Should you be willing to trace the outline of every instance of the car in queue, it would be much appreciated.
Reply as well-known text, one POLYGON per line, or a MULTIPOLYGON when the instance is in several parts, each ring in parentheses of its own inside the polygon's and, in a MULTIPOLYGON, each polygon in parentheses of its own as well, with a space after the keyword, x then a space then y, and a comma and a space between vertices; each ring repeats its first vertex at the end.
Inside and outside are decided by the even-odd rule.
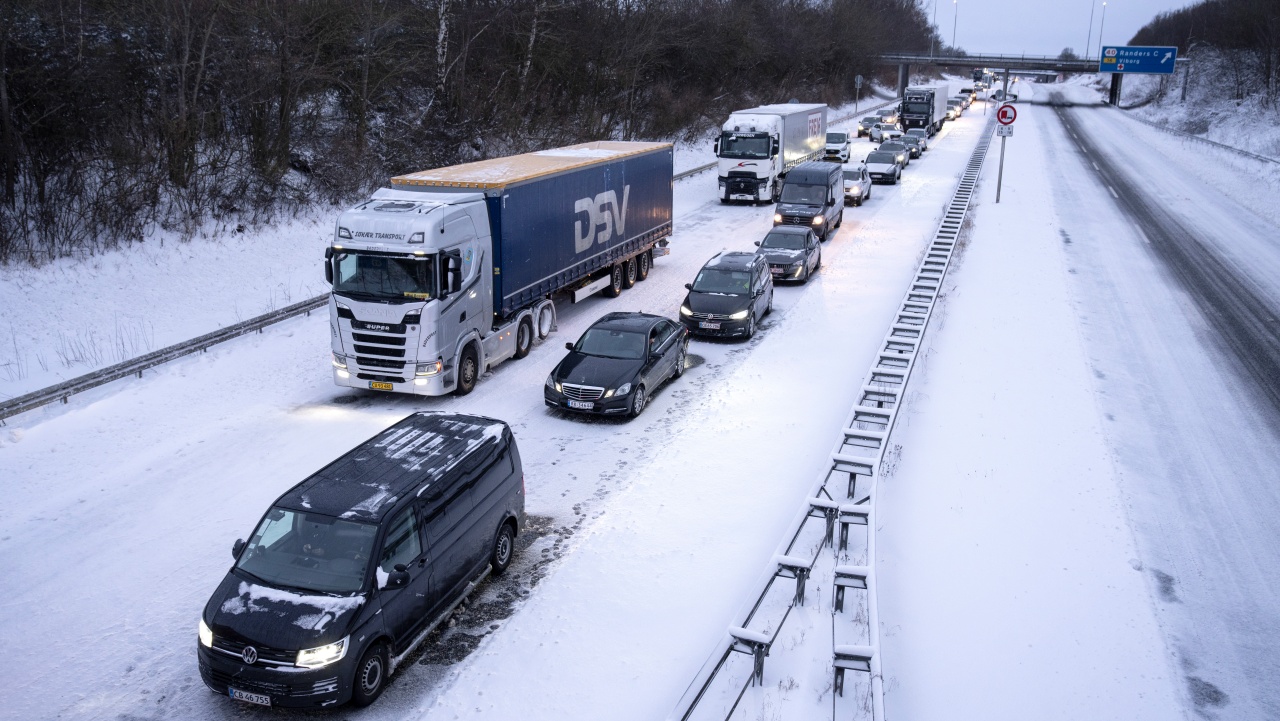
POLYGON ((971 87, 967 87, 960 90, 957 97, 961 98, 963 100, 965 108, 968 108, 976 98, 975 89, 971 87))
POLYGON ((377 699, 398 667, 488 574, 502 574, 512 561, 516 537, 525 525, 525 497, 522 464, 513 434, 505 422, 480 416, 423 411, 404 418, 289 489, 270 505, 247 542, 238 539, 231 548, 235 561, 205 605, 198 624, 197 657, 200 676, 209 689, 239 702, 272 707, 320 708, 350 702, 363 707, 377 699))
POLYGON ((612 312, 601 317, 585 331, 576 343, 566 343, 567 354, 550 373, 544 385, 544 401, 548 407, 582 413, 636 417, 640 415, 657 389, 666 381, 680 377, 686 368, 689 332, 684 326, 661 316, 630 312, 612 312))
POLYGON ((826 162, 806 162, 795 167, 787 174, 782 187, 773 221, 775 225, 799 225, 812 228, 824 242, 843 222, 843 204, 837 202, 843 197, 842 166, 826 162))
POLYGON ((763 240, 755 242, 758 247, 756 255, 763 257, 769 265, 769 270, 775 282, 790 281, 807 282, 813 273, 821 267, 821 244, 817 236, 811 229, 797 226, 779 226, 772 229, 763 240))
POLYGON ((869 132, 869 141, 878 143, 901 136, 903 132, 900 126, 895 123, 878 123, 873 126, 869 132))
POLYGON ((923 148, 918 137, 909 134, 905 134, 899 138, 894 142, 903 144, 907 149, 911 158, 919 158, 923 152, 923 148))
POLYGON ((866 166, 862 164, 845 164, 842 169, 844 189, 844 201, 845 205, 861 206, 866 200, 870 199, 872 182, 866 166))
POLYGON ((898 107, 895 105, 891 105, 879 111, 881 122, 891 124, 898 124, 899 120, 899 116, 898 107))
POLYGON ((913 128, 906 131, 905 135, 912 136, 917 138, 922 152, 926 152, 929 148, 929 139, 927 130, 923 128, 913 128))
POLYGON ((878 123, 883 122, 881 116, 868 116, 863 118, 858 122, 857 129, 857 137, 862 137, 869 134, 871 128, 878 123))
POLYGON ((841 164, 849 161, 851 150, 851 143, 848 133, 842 132, 830 132, 826 133, 825 155, 826 160, 838 160, 841 164))
POLYGON ((881 144, 877 150, 894 153, 900 165, 905 169, 910 162, 911 156, 909 151, 906 145, 898 140, 893 140, 881 144))
POLYGON ((688 292, 680 308, 680 320, 693 335, 726 338, 739 337, 748 339, 753 336, 760 321, 772 308, 774 288, 771 271, 764 257, 740 251, 725 251, 710 259, 699 271, 693 282, 685 285, 688 292))
POLYGON ((896 184, 901 177, 902 167, 895 153, 877 150, 870 153, 864 162, 869 176, 873 182, 896 184))
POLYGON ((961 113, 961 103, 956 100, 947 100, 946 120, 951 121, 957 119, 961 113))

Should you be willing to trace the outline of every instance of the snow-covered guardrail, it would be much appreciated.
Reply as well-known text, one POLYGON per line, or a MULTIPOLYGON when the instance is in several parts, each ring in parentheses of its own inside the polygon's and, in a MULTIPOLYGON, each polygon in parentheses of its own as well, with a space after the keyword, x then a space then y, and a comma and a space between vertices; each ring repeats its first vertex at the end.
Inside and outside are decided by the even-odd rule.
POLYGON ((1260 161, 1280 164, 1280 159, 1258 154, 1181 131, 1176 130, 1141 118, 1124 110, 1126 116, 1133 120, 1169 134, 1218 148, 1260 161))
POLYGON ((994 114, 983 131, 883 341, 830 456, 829 466, 812 488, 792 524, 788 540, 770 562, 751 599, 690 683, 670 717, 679 720, 731 718, 749 687, 765 684, 765 656, 812 651, 813 642, 805 643, 803 637, 789 649, 778 639, 794 608, 803 607, 808 578, 830 593, 831 628, 830 665, 833 719, 853 718, 868 709, 874 721, 884 721, 883 679, 875 569, 875 540, 877 479, 901 403, 946 274, 992 138, 994 114), (844 699, 846 677, 850 672, 863 674, 869 693, 860 700, 844 699), (864 564, 856 565, 849 549, 853 527, 865 527, 864 564), (728 673, 736 654, 752 657, 752 666, 728 673), (794 591, 775 592, 775 580, 795 579, 794 591), (857 596, 855 605, 846 611, 847 595, 857 596))
MULTIPOLYGON (((67 402, 72 395, 133 375, 140 377, 143 371, 189 354, 203 351, 212 346, 252 332, 260 331, 267 326, 300 315, 306 314, 325 305, 328 294, 312 298, 190 340, 182 342, 40 390, 0 402, 0 421, 55 401, 67 402)), ((714 162, 673 174, 673 181, 678 181, 716 167, 714 162)), ((862 112, 870 112, 898 101, 894 99, 869 108, 862 112)), ((835 119, 832 124, 854 119, 855 114, 835 119)))

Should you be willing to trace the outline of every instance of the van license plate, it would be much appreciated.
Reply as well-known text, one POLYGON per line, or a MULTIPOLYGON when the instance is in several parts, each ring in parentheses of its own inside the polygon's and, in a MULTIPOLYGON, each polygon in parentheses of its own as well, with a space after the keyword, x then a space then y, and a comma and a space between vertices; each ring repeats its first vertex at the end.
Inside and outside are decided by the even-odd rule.
POLYGON ((370 381, 368 386, 372 389, 377 390, 392 391, 394 388, 393 384, 389 382, 370 381))
POLYGON ((270 698, 268 695, 252 693, 233 688, 229 688, 229 694, 232 699, 238 700, 265 706, 271 706, 270 698))
POLYGON ((594 406, 593 402, 587 401, 568 400, 567 403, 570 408, 588 410, 592 410, 594 406))
POLYGON ((717 330, 720 329, 721 325, 719 322, 708 322, 704 321, 699 323, 700 328, 717 330))

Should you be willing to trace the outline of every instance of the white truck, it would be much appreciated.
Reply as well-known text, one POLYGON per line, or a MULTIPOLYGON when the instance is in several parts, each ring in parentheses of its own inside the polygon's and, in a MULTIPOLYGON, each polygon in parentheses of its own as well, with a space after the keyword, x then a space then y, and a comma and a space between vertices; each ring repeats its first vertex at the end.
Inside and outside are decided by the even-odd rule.
POLYGON ((782 180, 790 169, 804 162, 822 159, 825 152, 828 108, 823 104, 788 103, 762 106, 733 112, 723 125, 721 134, 715 143, 715 153, 718 158, 719 194, 722 203, 738 200, 753 202, 776 202, 780 193, 782 180))
POLYGON ((648 276, 654 257, 664 255, 672 227, 672 145, 664 143, 602 141, 418 172, 392 178, 391 185, 338 217, 333 242, 325 251, 325 274, 332 287, 329 301, 333 378, 339 386, 431 396, 470 393, 481 374, 504 360, 525 357, 536 339, 545 339, 555 327, 555 295, 576 302, 598 291, 613 297, 648 276))

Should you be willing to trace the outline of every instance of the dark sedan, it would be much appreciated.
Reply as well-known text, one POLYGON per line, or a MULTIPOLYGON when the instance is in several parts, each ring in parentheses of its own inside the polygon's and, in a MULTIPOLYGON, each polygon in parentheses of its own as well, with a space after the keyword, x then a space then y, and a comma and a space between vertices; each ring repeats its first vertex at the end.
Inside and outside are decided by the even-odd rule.
POLYGON ((910 164, 911 155, 906 145, 896 139, 893 141, 885 142, 880 144, 878 151, 890 152, 894 153, 903 169, 910 164))
POLYGON ((544 387, 544 401, 549 407, 593 414, 638 416, 646 406, 649 398, 664 381, 682 376, 685 368, 689 337, 687 329, 668 319, 648 314, 613 312, 605 315, 589 328, 576 343, 567 343, 568 354, 549 375, 544 387))
POLYGON ((764 257, 749 253, 732 251, 721 253, 709 260, 699 272, 693 283, 685 285, 689 291, 680 309, 681 321, 693 334, 720 337, 753 337, 758 321, 772 309, 773 283, 769 266, 764 257))
POLYGON ((763 240, 756 243, 759 247, 756 254, 765 258, 775 281, 794 281, 807 282, 812 274, 821 267, 821 248, 817 237, 810 228, 793 226, 778 226, 769 232, 763 240))
POLYGON ((923 148, 918 137, 909 134, 905 134, 895 141, 907 146, 911 158, 920 158, 923 151, 923 148))

